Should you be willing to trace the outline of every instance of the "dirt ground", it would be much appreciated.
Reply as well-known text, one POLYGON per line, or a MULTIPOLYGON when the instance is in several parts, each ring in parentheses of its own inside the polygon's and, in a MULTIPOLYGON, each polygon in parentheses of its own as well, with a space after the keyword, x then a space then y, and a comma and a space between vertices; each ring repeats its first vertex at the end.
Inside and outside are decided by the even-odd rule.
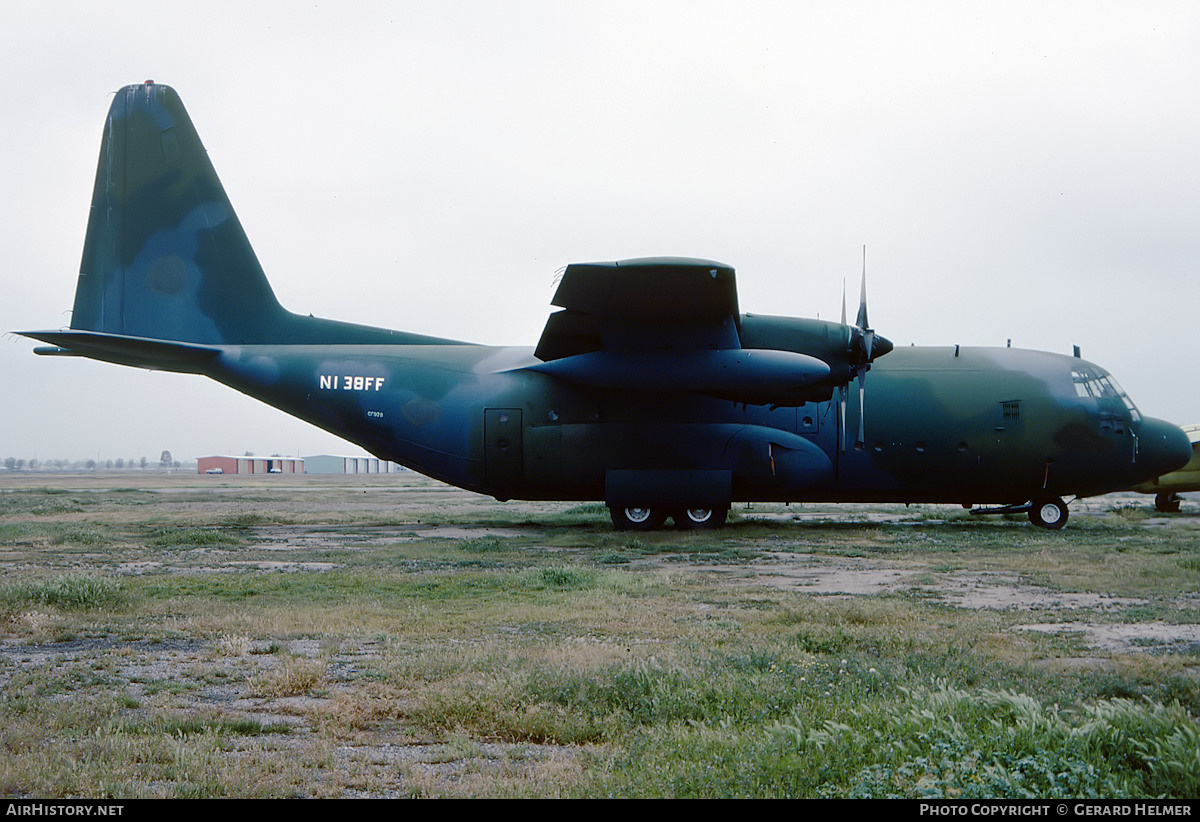
MULTIPOLYGON (((305 525, 266 525, 249 530, 261 548, 278 553, 278 559, 253 561, 252 567, 276 570, 328 570, 337 564, 289 559, 288 554, 304 554, 319 549, 353 550, 358 547, 434 538, 451 539, 512 538, 529 532, 475 522, 494 513, 497 519, 535 521, 539 515, 559 513, 574 506, 568 503, 528 502, 501 503, 409 472, 387 475, 200 476, 187 471, 48 474, 0 473, 0 493, 33 487, 90 492, 130 488, 191 495, 202 490, 208 498, 171 506, 168 496, 158 508, 169 516, 235 515, 255 508, 237 498, 257 490, 291 494, 272 501, 278 515, 314 516, 324 512, 331 522, 305 525), (383 512, 403 524, 377 526, 340 524, 338 518, 383 512), (443 518, 463 521, 432 524, 424 521, 431 509, 445 512, 443 518)), ((906 562, 875 557, 833 557, 774 550, 768 556, 744 566, 697 567, 702 571, 737 574, 742 585, 762 584, 822 596, 867 596, 884 593, 918 592, 961 608, 1027 611, 1074 609, 1099 612, 1135 608, 1146 601, 1097 593, 1066 593, 1028 583, 1018 574, 968 570, 938 571, 906 562)), ((746 505, 734 509, 742 519, 794 522, 800 530, 805 522, 828 521, 925 525, 936 523, 939 512, 951 517, 962 513, 957 506, 919 505, 813 504, 787 507, 746 505)), ((1098 650, 1114 652, 1188 649, 1200 646, 1200 625, 1124 622, 1120 625, 1031 621, 1020 630, 1080 633, 1098 650)), ((1106 516, 1112 509, 1127 506, 1153 507, 1151 497, 1137 494, 1117 494, 1071 503, 1072 520, 1106 516)), ((1200 494, 1185 494, 1182 515, 1144 518, 1141 527, 1195 530, 1200 524, 1200 494)), ((162 572, 162 562, 118 563, 118 573, 162 572)), ((246 566, 234 560, 214 563, 208 570, 219 572, 246 566)), ((1200 592, 1193 592, 1191 604, 1200 606, 1200 592)))
MULTIPOLYGON (((150 490, 156 493, 153 514, 164 522, 231 519, 261 510, 260 492, 269 496, 274 515, 288 524, 253 523, 243 530, 256 547, 256 558, 242 559, 220 550, 195 550, 150 558, 92 555, 74 559, 110 575, 233 573, 249 570, 324 572, 339 567, 339 555, 408 541, 530 538, 539 517, 559 516, 573 506, 554 503, 499 503, 415 475, 246 477, 200 476, 186 473, 126 472, 118 474, 0 474, 0 494, 43 487, 57 494, 150 490)), ((776 545, 743 563, 688 564, 685 573, 716 576, 748 589, 765 586, 814 596, 848 598, 901 594, 931 599, 962 609, 1028 614, 1011 631, 1068 636, 1093 651, 1046 662, 1059 670, 1107 668, 1116 654, 1195 654, 1200 648, 1200 624, 1104 618, 1116 613, 1135 615, 1149 600, 1094 591, 1069 592, 1036 584, 1019 571, 944 566, 892 554, 848 556, 776 545)), ((194 680, 201 683, 170 694, 175 710, 211 711, 310 730, 325 717, 342 710, 353 695, 356 674, 382 650, 371 638, 342 639, 333 644, 311 639, 286 640, 283 648, 296 658, 323 659, 331 686, 319 695, 257 695, 245 686, 280 661, 262 642, 231 634, 217 638, 139 639, 96 637, 56 641, 30 641, 52 634, 52 616, 30 609, 1 630, 0 653, 8 673, 0 672, 0 688, 16 670, 59 669, 105 656, 119 660, 117 674, 133 700, 162 700, 161 684, 194 680), (215 656, 227 671, 218 682, 210 676, 215 656)), ((510 761, 519 746, 520 769, 549 772, 570 768, 576 752, 554 745, 472 743, 469 751, 448 752, 445 744, 427 745, 397 736, 377 735, 341 743, 334 754, 346 769, 384 773, 403 765, 410 778, 423 773, 431 784, 447 784, 475 771, 472 762, 510 761)), ((738 507, 740 521, 792 522, 801 535, 807 521, 926 526, 963 512, 950 506, 806 505, 738 507)), ((1138 526, 1200 535, 1200 500, 1186 498, 1183 513, 1168 517, 1147 515, 1138 526)), ((1072 523, 1106 515, 1120 505, 1153 506, 1149 498, 1132 495, 1078 501, 1071 506, 1072 523)), ((0 543, 0 572, 4 580, 29 571, 30 554, 18 545, 0 543)), ((629 565, 660 569, 673 557, 661 554, 632 561, 629 565)), ((143 506, 109 515, 135 522, 147 515, 143 506)), ((1179 605, 1193 613, 1200 607, 1200 593, 1190 591, 1179 605)), ((63 521, 87 522, 88 510, 58 513, 63 521)), ((389 796, 399 789, 383 787, 366 795, 389 796)), ((1200 682, 1200 665, 1186 670, 1200 682)), ((303 735, 281 744, 299 745, 303 735)))

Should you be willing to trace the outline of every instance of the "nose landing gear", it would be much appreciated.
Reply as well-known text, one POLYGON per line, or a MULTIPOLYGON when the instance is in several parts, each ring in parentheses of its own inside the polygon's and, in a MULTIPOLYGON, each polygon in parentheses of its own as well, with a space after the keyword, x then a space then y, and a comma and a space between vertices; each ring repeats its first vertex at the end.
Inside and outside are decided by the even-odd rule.
POLYGON ((1061 530, 1065 525, 1068 518, 1068 508, 1061 498, 1050 498, 1039 500, 1034 500, 1029 507, 1028 516, 1032 523, 1040 527, 1055 530, 1061 530))
POLYGON ((1061 530, 1067 523, 1069 512, 1067 504, 1059 497, 1047 497, 1036 499, 1029 503, 1019 504, 990 508, 973 508, 969 514, 1002 514, 1027 513, 1030 522, 1036 526, 1052 530, 1061 530))

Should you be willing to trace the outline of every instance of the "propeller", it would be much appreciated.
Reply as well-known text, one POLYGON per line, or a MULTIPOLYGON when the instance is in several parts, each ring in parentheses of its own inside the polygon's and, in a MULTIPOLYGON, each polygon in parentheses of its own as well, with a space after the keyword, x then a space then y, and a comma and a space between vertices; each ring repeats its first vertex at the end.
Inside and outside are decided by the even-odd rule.
MULTIPOLYGON (((877 335, 869 325, 866 296, 866 245, 863 249, 863 266, 860 290, 860 300, 855 325, 847 326, 845 290, 843 286, 842 312, 841 317, 847 353, 850 359, 851 374, 857 378, 859 399, 858 437, 855 444, 860 448, 865 442, 865 376, 875 358, 891 351, 893 346, 889 340, 877 335)), ((839 410, 841 421, 842 440, 841 447, 845 452, 845 408, 847 400, 848 382, 840 386, 839 410)))

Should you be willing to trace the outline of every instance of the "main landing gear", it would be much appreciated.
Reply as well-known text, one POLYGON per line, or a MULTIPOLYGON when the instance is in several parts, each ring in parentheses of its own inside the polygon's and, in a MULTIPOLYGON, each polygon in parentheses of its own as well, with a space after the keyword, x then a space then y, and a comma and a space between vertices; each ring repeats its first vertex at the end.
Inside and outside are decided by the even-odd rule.
POLYGON ((610 515, 615 528, 619 531, 652 531, 662 528, 668 517, 672 518, 678 530, 694 530, 717 529, 725 524, 729 509, 693 508, 671 511, 660 509, 610 506, 610 515))

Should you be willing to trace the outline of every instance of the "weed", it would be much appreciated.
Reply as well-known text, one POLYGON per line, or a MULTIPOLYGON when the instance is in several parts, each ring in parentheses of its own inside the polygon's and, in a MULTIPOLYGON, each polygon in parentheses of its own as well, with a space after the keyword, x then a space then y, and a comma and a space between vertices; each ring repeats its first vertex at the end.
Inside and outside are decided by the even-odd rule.
POLYGON ((596 573, 588 570, 568 567, 545 567, 537 570, 533 577, 536 583, 550 588, 568 590, 582 590, 594 586, 597 579, 596 573))
POLYGON ((152 696, 163 693, 178 695, 190 691, 199 690, 200 686, 196 683, 187 681, 173 680, 155 679, 144 683, 143 691, 146 696, 152 696))
POLYGON ((251 642, 250 638, 242 635, 226 634, 221 635, 214 644, 216 651, 222 655, 241 656, 245 655, 251 652, 251 642))
POLYGON ((103 529, 95 526, 83 525, 54 524, 51 528, 51 543, 57 545, 70 544, 68 545, 98 546, 107 545, 113 541, 112 537, 103 529))
POLYGON ((69 574, 45 580, 29 581, 11 584, 0 588, 0 602, 12 610, 33 605, 52 606, 70 610, 101 610, 114 608, 122 604, 125 598, 121 583, 110 578, 81 574, 69 574))
POLYGON ((1069 712, 1014 691, 961 690, 940 682, 935 688, 902 689, 893 705, 865 705, 849 712, 843 720, 812 721, 800 715, 775 725, 775 733, 789 740, 799 755, 811 751, 825 762, 824 779, 811 787, 818 796, 991 797, 1018 798, 1053 795, 1089 797, 1168 795, 1191 796, 1200 788, 1195 727, 1182 709, 1120 699, 1083 705, 1069 712))
POLYGON ((182 527, 160 531, 146 542, 148 546, 169 548, 185 546, 190 547, 199 547, 217 545, 242 545, 242 540, 232 535, 213 529, 189 527, 182 527))
POLYGON ((1153 516, 1153 512, 1144 506, 1128 506, 1111 507, 1109 513, 1121 522, 1127 523, 1140 522, 1153 516))
POLYGON ((484 537, 479 538, 464 540, 458 544, 459 549, 467 552, 480 553, 489 553, 509 550, 510 546, 508 541, 497 537, 484 537))
POLYGON ((291 726, 281 722, 265 723, 252 719, 188 718, 184 719, 161 719, 146 723, 128 726, 128 732, 144 734, 164 734, 168 736, 180 738, 200 734, 216 734, 222 736, 258 736, 270 734, 289 734, 292 730, 291 726))
POLYGON ((303 695, 315 687, 325 679, 326 665, 319 661, 289 656, 281 657, 278 666, 249 678, 250 695, 257 697, 281 697, 303 695))
POLYGON ((609 509, 602 503, 591 503, 587 504, 574 506, 563 512, 563 516, 572 518, 587 519, 601 518, 605 519, 609 519, 609 509))

